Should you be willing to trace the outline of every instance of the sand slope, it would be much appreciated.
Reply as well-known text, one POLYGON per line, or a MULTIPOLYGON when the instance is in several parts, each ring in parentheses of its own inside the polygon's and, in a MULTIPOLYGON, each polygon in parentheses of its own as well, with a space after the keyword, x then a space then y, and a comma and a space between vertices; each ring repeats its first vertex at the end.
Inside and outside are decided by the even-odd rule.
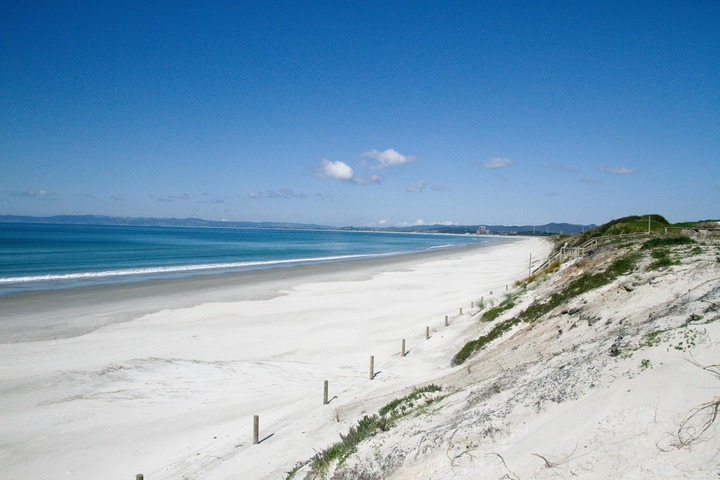
MULTIPOLYGON (((712 479, 720 477, 720 421, 714 420, 720 404, 720 248, 713 244, 701 247, 673 247, 670 254, 682 264, 659 270, 648 270, 648 253, 634 273, 573 299, 531 324, 521 324, 461 366, 441 373, 432 380, 443 386, 448 396, 368 440, 330 477, 336 479, 526 479, 530 478, 637 479, 712 479)), ((613 258, 613 249, 601 249, 589 258, 568 264, 543 283, 532 286, 519 300, 519 304, 496 321, 516 315, 536 299, 546 298, 585 271, 604 268, 613 258)), ((489 324, 476 324, 476 336, 489 329, 489 324)), ((302 478, 309 472, 306 467, 295 478, 302 478)))

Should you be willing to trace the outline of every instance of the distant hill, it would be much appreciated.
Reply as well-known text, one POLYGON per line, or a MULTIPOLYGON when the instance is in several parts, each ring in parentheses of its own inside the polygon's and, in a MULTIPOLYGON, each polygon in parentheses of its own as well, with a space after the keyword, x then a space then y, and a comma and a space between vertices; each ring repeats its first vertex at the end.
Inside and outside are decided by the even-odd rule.
POLYGON ((193 218, 182 218, 124 217, 85 215, 64 215, 43 217, 0 215, 0 223, 25 223, 48 224, 93 225, 134 226, 183 227, 226 228, 310 229, 329 229, 334 228, 321 225, 277 222, 238 222, 216 221, 193 218))
MULTIPOLYGON (((548 223, 550 224, 538 225, 508 226, 502 225, 428 225, 401 227, 394 227, 374 230, 428 233, 467 234, 477 234, 526 235, 578 234, 595 227, 595 224, 587 225, 579 225, 564 223, 548 223)), ((347 229, 357 229, 353 227, 347 227, 347 229)))
MULTIPOLYGON (((48 224, 136 226, 219 228, 311 229, 322 230, 338 229, 335 227, 323 225, 280 222, 240 222, 216 221, 192 218, 117 217, 92 215, 64 215, 43 217, 0 215, 0 223, 25 223, 48 224)), ((363 230, 405 232, 463 234, 474 234, 478 233, 516 235, 572 234, 583 233, 596 225, 578 225, 563 223, 552 223, 542 225, 505 226, 501 225, 426 225, 403 227, 371 228, 365 227, 344 227, 340 230, 356 231, 363 230)))

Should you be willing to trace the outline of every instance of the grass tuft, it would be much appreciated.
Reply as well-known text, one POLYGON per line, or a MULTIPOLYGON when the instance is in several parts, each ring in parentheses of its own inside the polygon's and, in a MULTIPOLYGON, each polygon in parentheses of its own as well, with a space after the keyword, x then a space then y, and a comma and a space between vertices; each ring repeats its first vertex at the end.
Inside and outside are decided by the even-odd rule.
POLYGON ((503 301, 503 302, 487 311, 482 315, 481 320, 483 322, 489 322, 493 321, 499 317, 502 313, 514 307, 515 305, 513 296, 510 296, 503 301))
MULTIPOLYGON (((311 470, 313 475, 324 477, 334 462, 341 464, 351 455, 357 451, 357 446, 363 441, 373 436, 379 431, 387 431, 394 425, 397 420, 436 400, 435 398, 427 398, 426 394, 442 391, 441 387, 434 384, 419 388, 414 388, 412 392, 406 396, 392 401, 380 409, 377 415, 365 416, 344 435, 340 435, 341 441, 318 453, 311 461, 311 470), (424 405, 419 404, 424 398, 424 405)), ((288 479, 292 478, 302 465, 288 472, 288 479)))

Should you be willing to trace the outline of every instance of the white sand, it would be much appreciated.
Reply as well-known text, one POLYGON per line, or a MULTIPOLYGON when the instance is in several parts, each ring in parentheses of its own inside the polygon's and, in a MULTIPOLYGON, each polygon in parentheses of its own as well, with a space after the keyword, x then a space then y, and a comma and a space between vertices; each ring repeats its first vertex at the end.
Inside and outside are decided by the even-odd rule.
POLYGON ((21 308, 15 302, 3 312, 0 351, 0 477, 31 479, 133 479, 142 472, 147 480, 191 478, 221 479, 283 478, 293 465, 338 439, 365 412, 372 413, 403 388, 424 383, 449 368, 450 358, 473 333, 477 322, 469 316, 471 301, 504 295, 505 287, 527 274, 529 255, 538 260, 549 253, 549 244, 539 238, 522 240, 385 264, 378 263, 361 275, 351 270, 318 270, 313 277, 276 278, 274 285, 284 285, 283 295, 274 297, 246 282, 193 292, 186 284, 174 294, 164 291, 153 307, 153 290, 132 292, 125 301, 90 292, 82 300, 64 301, 61 293, 47 294, 52 301, 35 296, 21 308), (260 414, 260 445, 252 446, 252 414, 260 414), (42 324, 46 312, 56 338, 42 337, 42 324), (332 403, 322 406, 322 385, 329 379, 332 403), (374 354, 377 376, 372 382, 369 378, 369 356, 374 354), (27 333, 15 334, 12 325, 30 321, 27 333), (407 339, 408 356, 399 356, 402 338, 407 339), (37 341, 13 343, 27 335, 37 341), (425 341, 425 326, 431 327, 431 338, 425 341), (444 327, 444 315, 449 315, 451 326, 444 327))

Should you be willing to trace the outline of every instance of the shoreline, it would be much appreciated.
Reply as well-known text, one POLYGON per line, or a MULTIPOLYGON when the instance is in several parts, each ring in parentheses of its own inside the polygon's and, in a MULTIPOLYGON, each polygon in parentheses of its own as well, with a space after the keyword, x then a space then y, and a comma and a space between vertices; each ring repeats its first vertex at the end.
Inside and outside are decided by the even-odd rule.
MULTIPOLYGON (((93 287, 72 298, 59 299, 5 316, 3 323, 47 322, 45 315, 54 314, 58 338, 0 344, 0 399, 5 441, 0 450, 5 475, 20 478, 104 478, 121 480, 140 473, 153 480, 185 478, 226 479, 247 472, 245 478, 280 478, 300 460, 312 455, 312 448, 332 443, 366 412, 375 410, 399 391, 429 381, 449 369, 449 359, 466 341, 478 322, 469 304, 481 298, 496 302, 504 298, 505 286, 527 275, 528 252, 539 261, 551 250, 545 239, 524 239, 393 258, 308 266, 298 270, 266 273, 219 279, 184 280, 119 289, 93 287), (251 445, 251 416, 260 414, 262 448, 251 445), (330 380, 330 404, 321 405, 322 381, 330 380), (368 379, 368 356, 375 356, 374 379, 368 379), (400 357, 400 339, 407 339, 407 356, 400 357), (443 316, 450 318, 450 326, 443 326, 443 316)), ((36 334, 41 323, 23 329, 36 334)))
POLYGON ((89 333, 105 325, 120 321, 129 321, 165 308, 182 308, 205 302, 267 300, 282 295, 281 290, 290 288, 294 283, 319 280, 328 282, 334 279, 366 279, 386 269, 405 268, 416 263, 517 241, 512 238, 488 243, 466 245, 401 254, 349 260, 264 268, 241 272, 201 274, 186 277, 145 280, 13 293, 0 296, 0 308, 4 313, 0 325, 0 344, 68 338, 89 333), (66 320, 69 314, 76 318, 76 309, 86 309, 91 306, 96 310, 81 323, 66 320), (107 317, 120 309, 124 312, 111 319, 107 317), (127 305, 128 301, 136 302, 132 307, 127 305))

